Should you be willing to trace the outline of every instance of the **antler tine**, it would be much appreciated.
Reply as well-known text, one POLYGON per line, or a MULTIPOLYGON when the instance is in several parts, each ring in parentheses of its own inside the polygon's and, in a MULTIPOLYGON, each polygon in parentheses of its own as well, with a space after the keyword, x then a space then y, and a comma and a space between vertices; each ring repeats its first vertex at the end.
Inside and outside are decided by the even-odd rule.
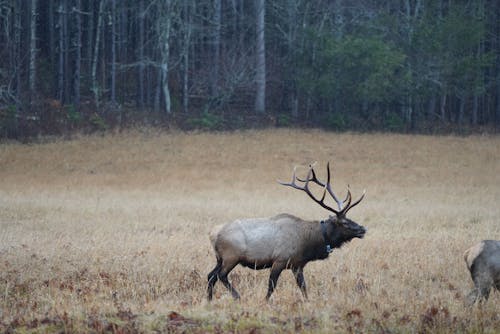
POLYGON ((316 174, 314 170, 314 166, 317 162, 316 161, 310 164, 309 165, 309 170, 312 174, 312 178, 309 178, 309 173, 308 171, 307 180, 304 180, 300 178, 297 178, 298 181, 302 182, 306 183, 304 182, 312 181, 323 186, 319 180, 317 179, 316 174))
POLYGON ((339 209, 339 212, 342 212, 343 202, 340 201, 334 193, 332 189, 331 188, 330 181, 331 177, 329 161, 327 164, 327 182, 324 186, 325 188, 332 197, 337 204, 339 209))
MULTIPOLYGON (((347 206, 346 207, 343 212, 344 215, 352 208, 361 202, 364 197, 366 193, 366 188, 365 190, 364 188, 363 193, 359 199, 353 203, 347 206)), ((350 191, 349 192, 350 194, 350 191)))
POLYGON ((346 198, 343 202, 344 203, 348 202, 347 203, 343 208, 341 211, 341 213, 345 215, 351 203, 352 199, 352 195, 350 191, 349 185, 348 184, 348 189, 347 193, 346 198))
POLYGON ((343 202, 344 203, 348 200, 351 195, 352 197, 352 195, 350 191, 350 186, 348 183, 347 187, 348 191, 345 198, 343 202))
MULTIPOLYGON (((305 182, 305 186, 309 187, 308 186, 308 182, 311 181, 312 181, 321 186, 324 188, 322 196, 320 202, 324 202, 324 198, 325 200, 327 190, 326 185, 323 184, 317 179, 316 174, 313 168, 316 163, 315 161, 314 163, 310 164, 309 167, 309 171, 307 176, 307 180, 301 182, 305 182), (309 176, 312 175, 312 178, 309 176)), ((328 180, 327 184, 329 184, 329 175, 328 176, 328 180)), ((299 181, 301 181, 300 178, 299 181)), ((329 174, 329 170, 328 173, 329 174)))
POLYGON ((296 178, 296 174, 297 166, 294 166, 292 177, 292 181, 288 183, 278 180, 277 181, 279 184, 287 186, 291 186, 295 188, 299 188, 298 187, 295 182, 296 178))
POLYGON ((329 161, 327 164, 327 182, 325 183, 321 182, 317 177, 313 167, 316 163, 315 161, 314 163, 310 164, 309 167, 312 174, 312 178, 309 178, 309 173, 308 176, 308 180, 304 180, 299 178, 296 179, 301 182, 306 182, 311 181, 317 184, 322 187, 324 187, 327 192, 331 195, 335 202, 336 202, 339 209, 337 210, 341 211, 343 207, 343 203, 346 201, 341 202, 334 193, 330 186, 331 175, 329 161))
POLYGON ((307 175, 306 180, 301 180, 296 177, 296 170, 298 166, 294 167, 294 171, 292 177, 292 182, 286 183, 279 181, 277 182, 285 186, 289 186, 303 191, 312 199, 321 206, 326 209, 338 215, 341 212, 332 208, 324 203, 324 201, 327 189, 326 186, 321 199, 317 199, 312 193, 309 188, 309 182, 312 181, 323 186, 317 178, 314 172, 313 165, 311 164, 307 175), (302 187, 296 184, 296 180, 305 183, 302 187))

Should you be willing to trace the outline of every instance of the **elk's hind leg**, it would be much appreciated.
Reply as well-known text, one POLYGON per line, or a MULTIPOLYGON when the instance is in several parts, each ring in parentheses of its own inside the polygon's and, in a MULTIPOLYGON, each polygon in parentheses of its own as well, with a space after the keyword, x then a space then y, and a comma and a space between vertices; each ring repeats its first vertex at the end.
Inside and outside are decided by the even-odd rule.
POLYGON ((491 288, 493 285, 493 280, 489 273, 484 273, 484 271, 479 270, 475 270, 472 275, 473 277, 473 281, 475 286, 472 290, 467 296, 467 303, 469 306, 477 302, 484 300, 488 300, 491 288))
POLYGON ((226 260, 224 259, 221 264, 221 268, 218 273, 218 277, 224 285, 231 293, 234 299, 238 299, 240 298, 239 294, 234 288, 229 281, 227 276, 234 267, 238 264, 238 260, 236 259, 232 259, 226 260))
POLYGON ((207 297, 209 301, 212 300, 213 294, 213 288, 218 279, 218 276, 222 266, 222 260, 218 258, 217 260, 217 264, 213 270, 208 274, 208 282, 207 293, 207 297))

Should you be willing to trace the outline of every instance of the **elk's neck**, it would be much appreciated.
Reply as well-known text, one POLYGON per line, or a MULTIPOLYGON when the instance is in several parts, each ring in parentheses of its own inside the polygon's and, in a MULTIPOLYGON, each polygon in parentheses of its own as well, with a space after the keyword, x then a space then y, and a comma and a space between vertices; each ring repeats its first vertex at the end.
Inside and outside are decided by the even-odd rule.
POLYGON ((308 245, 304 249, 304 258, 306 262, 310 261, 326 259, 330 253, 329 251, 328 245, 330 245, 330 249, 333 249, 333 245, 332 241, 329 236, 330 232, 330 227, 326 226, 330 224, 315 221, 310 227, 310 231, 308 245))
POLYGON ((347 239, 337 230, 332 224, 325 221, 320 223, 322 229, 322 233, 326 243, 330 246, 331 250, 335 248, 339 248, 345 243, 349 241, 350 239, 351 238, 347 239))

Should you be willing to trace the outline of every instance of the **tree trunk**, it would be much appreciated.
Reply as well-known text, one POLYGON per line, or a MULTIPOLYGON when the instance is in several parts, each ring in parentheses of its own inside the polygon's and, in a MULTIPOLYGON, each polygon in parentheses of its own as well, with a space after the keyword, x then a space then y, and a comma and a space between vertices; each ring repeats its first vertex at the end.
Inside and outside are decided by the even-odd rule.
POLYGON ((166 62, 162 64, 161 69, 161 78, 162 78, 161 82, 164 101, 164 106, 166 115, 171 113, 171 99, 169 87, 168 83, 169 75, 168 63, 166 62))
MULTIPOLYGON (((298 14, 300 0, 287 0, 286 5, 284 27, 279 27, 279 30, 283 32, 283 36, 285 40, 286 50, 284 57, 284 61, 290 65, 287 69, 283 83, 284 86, 282 90, 283 94, 283 99, 286 104, 283 108, 284 109, 288 108, 293 118, 297 119, 299 115, 298 107, 299 103, 297 87, 297 54, 302 53, 301 43, 298 43, 297 38, 297 31, 302 25, 297 22, 298 18, 298 14)), ((282 11, 281 6, 275 10, 282 11)))
POLYGON ((463 97, 459 99, 459 111, 457 119, 457 122, 459 126, 462 126, 464 122, 465 110, 465 105, 466 99, 463 97))
MULTIPOLYGON (((12 2, 9 13, 6 15, 5 19, 6 47, 8 51, 8 62, 6 65, 6 73, 10 79, 6 88, 7 89, 8 101, 0 100, 0 104, 6 102, 11 107, 15 107, 14 113, 9 115, 10 120, 11 122, 9 127, 10 129, 5 128, 5 132, 1 133, 0 135, 11 135, 15 136, 19 135, 19 126, 18 122, 20 118, 20 113, 21 107, 19 98, 20 88, 20 79, 19 74, 21 66, 19 54, 20 52, 20 22, 19 20, 20 4, 17 0, 12 2)), ((0 123, 2 123, 2 118, 0 114, 0 123)))
POLYGON ((65 8, 64 4, 66 0, 61 0, 59 4, 58 13, 58 40, 59 38, 58 45, 58 86, 58 90, 57 97, 60 102, 63 103, 64 93, 64 57, 65 47, 64 43, 65 39, 64 34, 63 24, 65 8))
POLYGON ((37 0, 31 0, 31 6, 30 29, 30 41, 29 64, 29 80, 30 102, 33 103, 36 96, 36 53, 37 55, 36 41, 37 37, 36 32, 37 10, 37 0))
MULTIPOLYGON (((22 64, 21 55, 21 46, 22 24, 22 20, 21 5, 23 0, 15 1, 14 16, 14 38, 15 52, 14 52, 16 67, 15 66, 16 75, 15 73, 16 91, 16 99, 20 100, 22 94, 23 88, 21 84, 21 68, 22 64)), ((19 112, 21 108, 17 108, 18 114, 16 119, 20 116, 19 112)))
POLYGON ((432 93, 431 97, 428 102, 428 113, 426 114, 425 121, 429 123, 433 121, 436 117, 436 95, 432 93))
MULTIPOLYGON (((50 0, 52 1, 48 1, 48 7, 49 25, 48 29, 49 29, 48 35, 49 50, 49 54, 50 70, 53 75, 51 77, 52 80, 56 80, 56 65, 55 61, 56 59, 55 36, 55 19, 54 14, 58 11, 54 8, 55 6, 55 1, 50 0)), ((56 96, 55 91, 52 91, 53 96, 56 96)))
POLYGON ((145 16, 144 9, 144 0, 139 0, 139 13, 138 17, 139 21, 138 23, 139 27, 138 46, 138 58, 139 63, 138 72, 138 82, 139 80, 138 87, 139 91, 138 98, 138 106, 142 111, 144 108, 144 73, 145 67, 144 60, 145 62, 144 55, 144 20, 145 22, 144 14, 145 16))
POLYGON ((93 50, 94 44, 93 45, 94 25, 94 1, 85 1, 84 4, 87 3, 88 5, 87 9, 88 14, 86 40, 86 56, 85 54, 86 62, 86 72, 91 74, 93 54, 93 50))
POLYGON ((215 27, 214 28, 213 51, 213 57, 212 59, 213 63, 211 77, 211 92, 212 98, 217 97, 219 93, 218 90, 219 73, 220 55, 221 33, 221 0, 214 0, 214 15, 213 19, 215 27))
POLYGON ((441 96, 440 105, 440 114, 441 122, 444 123, 446 122, 446 105, 447 95, 443 93, 441 96))
POLYGON ((92 84, 91 89, 94 95, 94 99, 96 107, 99 108, 99 89, 97 81, 97 66, 99 51, 100 40, 100 36, 102 28, 104 6, 106 0, 100 0, 99 5, 97 26, 95 36, 94 53, 93 53, 91 73, 91 78, 92 84))
POLYGON ((493 30, 495 34, 495 47, 496 57, 495 61, 496 75, 496 82, 495 84, 496 88, 494 91, 494 95, 496 95, 496 102, 494 106, 494 125, 498 132, 500 128, 500 3, 496 2, 493 6, 496 10, 495 11, 496 15, 495 16, 495 22, 493 30))
POLYGON ((406 118, 407 124, 407 128, 408 130, 412 130, 413 128, 413 117, 414 112, 413 105, 413 99, 411 94, 409 95, 408 96, 408 101, 407 108, 406 112, 407 112, 406 118))
POLYGON ((76 0, 75 5, 75 12, 74 12, 76 20, 76 31, 75 46, 74 44, 76 55, 75 63, 74 84, 74 99, 73 99, 76 110, 79 110, 80 106, 80 95, 81 73, 81 52, 82 44, 81 40, 82 36, 82 31, 81 8, 81 0, 76 0))
POLYGON ((183 109, 184 113, 188 113, 189 109, 189 59, 191 48, 192 20, 192 16, 191 9, 189 1, 185 0, 184 3, 184 20, 186 23, 185 39, 184 44, 185 49, 183 59, 183 109))
POLYGON ((64 47, 63 51, 64 71, 64 78, 63 82, 64 84, 64 88, 63 93, 64 91, 63 99, 64 103, 70 102, 70 96, 72 87, 72 83, 71 76, 72 74, 70 70, 70 53, 69 55, 70 47, 69 37, 68 18, 68 10, 69 6, 68 1, 70 0, 64 0, 63 5, 63 21, 62 25, 63 35, 64 40, 63 43, 64 47))
POLYGON ((154 110, 155 114, 159 114, 160 110, 160 100, 161 94, 162 88, 161 90, 162 84, 162 72, 163 71, 159 70, 157 72, 157 83, 155 92, 154 97, 154 110))
POLYGON ((161 87, 161 91, 163 94, 163 105, 166 114, 171 114, 171 99, 169 85, 169 72, 170 50, 170 37, 173 13, 172 12, 173 8, 172 4, 172 0, 164 0, 163 4, 161 4, 160 14, 159 15, 157 25, 157 32, 159 36, 160 52, 161 59, 160 60, 161 87))
POLYGON ((472 126, 477 126, 478 124, 478 112, 479 98, 477 94, 474 94, 473 99, 473 105, 472 109, 471 122, 472 126))
POLYGON ((264 33, 265 29, 265 0, 257 0, 256 2, 256 80, 256 87, 255 110, 257 114, 264 114, 266 108, 265 104, 266 86, 266 74, 265 51, 265 37, 264 33))
POLYGON ((495 116, 495 125, 498 130, 500 127, 500 65, 497 73, 497 82, 496 97, 495 116))
POLYGON ((116 0, 111 0, 111 12, 110 17, 111 23, 110 21, 111 29, 111 88, 111 102, 113 109, 116 104, 116 16, 117 18, 116 11, 116 0))
MULTIPOLYGON (((127 47, 129 43, 128 26, 128 15, 127 11, 129 6, 123 4, 123 0, 118 2, 119 10, 118 14, 115 16, 120 18, 115 20, 119 23, 119 32, 117 35, 117 44, 119 52, 118 51, 117 62, 119 63, 123 61, 127 61, 128 57, 128 49, 127 47)), ((120 78, 118 74, 118 81, 120 81, 120 78)))

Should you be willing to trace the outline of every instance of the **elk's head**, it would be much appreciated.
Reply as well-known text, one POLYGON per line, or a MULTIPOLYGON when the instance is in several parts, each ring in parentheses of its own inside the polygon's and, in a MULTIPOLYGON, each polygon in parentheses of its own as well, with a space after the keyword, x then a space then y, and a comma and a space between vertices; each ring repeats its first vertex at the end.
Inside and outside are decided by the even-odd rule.
POLYGON ((330 184, 331 176, 329 162, 327 165, 327 181, 323 182, 318 179, 314 169, 314 164, 309 165, 309 169, 306 178, 304 179, 297 178, 296 173, 297 166, 294 170, 291 183, 278 182, 283 185, 292 187, 296 189, 304 191, 307 195, 322 207, 335 214, 330 216, 325 222, 330 223, 334 228, 333 237, 342 241, 347 241, 353 238, 363 238, 367 230, 362 226, 351 220, 346 217, 347 212, 352 208, 361 202, 365 195, 365 190, 359 199, 353 202, 352 201, 352 195, 348 187, 346 198, 343 201, 338 198, 333 191, 330 184), (323 192, 321 198, 317 198, 311 191, 309 187, 310 181, 318 185, 323 188, 323 192), (325 199, 327 192, 336 203, 339 209, 336 209, 325 203, 325 199))
POLYGON ((337 238, 343 241, 347 241, 356 238, 363 238, 367 230, 362 226, 351 220, 345 217, 334 216, 330 216, 327 222, 335 226, 335 233, 337 238))

